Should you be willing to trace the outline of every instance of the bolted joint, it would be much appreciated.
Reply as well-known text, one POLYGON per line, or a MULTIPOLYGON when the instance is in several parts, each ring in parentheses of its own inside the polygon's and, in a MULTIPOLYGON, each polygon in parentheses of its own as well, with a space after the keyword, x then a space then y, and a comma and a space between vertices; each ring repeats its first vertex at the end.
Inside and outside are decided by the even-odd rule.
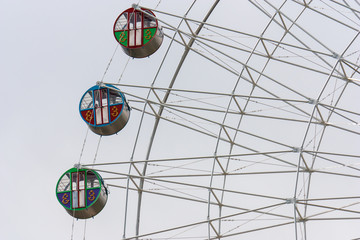
POLYGON ((304 150, 300 147, 293 147, 293 152, 298 153, 302 152, 304 150))
POLYGON ((296 203, 297 199, 296 201, 296 198, 289 198, 287 199, 286 199, 285 203, 288 204, 292 204, 296 203))
POLYGON ((75 165, 74 163, 74 168, 81 169, 82 169, 82 165, 80 163, 76 163, 75 165))
POLYGON ((314 99, 309 99, 308 103, 313 105, 317 105, 318 104, 318 100, 314 99))
POLYGON ((132 4, 132 8, 133 8, 137 10, 139 10, 140 9, 138 4, 134 4, 136 3, 132 4))

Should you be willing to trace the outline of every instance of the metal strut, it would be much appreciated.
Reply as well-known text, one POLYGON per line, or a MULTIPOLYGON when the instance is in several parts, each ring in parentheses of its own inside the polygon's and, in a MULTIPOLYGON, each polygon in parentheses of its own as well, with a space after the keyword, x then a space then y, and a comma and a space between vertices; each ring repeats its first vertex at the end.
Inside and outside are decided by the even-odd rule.
MULTIPOLYGON (((216 0, 202 22, 198 27, 195 33, 193 38, 191 38, 188 44, 185 49, 180 61, 167 90, 162 102, 166 103, 170 94, 172 88, 174 84, 180 70, 189 52, 191 47, 195 41, 195 37, 199 34, 205 23, 217 5, 221 0, 216 0)), ((164 105, 161 105, 158 112, 154 125, 149 144, 146 157, 146 161, 149 159, 150 154, 155 135, 159 124, 160 118, 162 114, 164 109, 164 105)), ((141 178, 140 180, 138 196, 137 217, 136 222, 136 236, 140 235, 139 234, 140 222, 140 217, 142 198, 142 191, 144 184, 144 178, 141 178)), ((147 161, 145 162, 142 174, 142 176, 146 176, 147 165, 147 161)))

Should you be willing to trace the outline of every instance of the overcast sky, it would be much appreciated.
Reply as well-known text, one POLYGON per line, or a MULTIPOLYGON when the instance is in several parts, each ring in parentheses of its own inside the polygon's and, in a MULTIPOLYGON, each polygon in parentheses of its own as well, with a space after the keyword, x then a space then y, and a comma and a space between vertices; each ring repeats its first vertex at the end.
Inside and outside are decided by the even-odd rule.
MULTIPOLYGON (((121 239, 123 232, 125 190, 111 189, 108 205, 98 217, 87 221, 84 231, 84 221, 79 220, 74 222, 56 200, 55 187, 59 177, 76 163, 92 163, 99 137, 89 131, 87 140, 83 153, 82 148, 87 131, 87 127, 79 116, 78 105, 81 97, 86 90, 103 79, 104 73, 117 47, 112 31, 114 21, 121 12, 130 7, 135 2, 128 0, 89 1, 81 0, 76 1, 44 0, 22 1, 0 0, 0 69, 2 108, 0 116, 0 180, 3 186, 1 196, 0 239, 70 239, 73 231, 75 239, 82 239, 85 230, 87 239, 121 239)), ((150 86, 169 44, 168 38, 160 50, 149 58, 132 60, 122 52, 120 48, 116 51, 104 81, 115 83, 121 78, 121 83, 150 86)), ((227 78, 227 72, 216 72, 208 60, 195 61, 195 56, 192 61, 188 61, 185 70, 181 73, 182 81, 175 87, 208 91, 230 92, 237 80, 233 75, 229 81, 222 80, 227 78), (205 67, 198 72, 197 66, 205 67)), ((231 28, 238 24, 241 31, 259 34, 268 21, 262 13, 251 19, 251 11, 259 13, 259 10, 246 4, 241 9, 234 0, 222 3, 209 21, 231 28), (240 22, 228 21, 226 16, 237 16, 233 18, 240 22)), ((133 110, 129 123, 120 134, 102 139, 100 150, 97 162, 129 161, 141 115, 133 110)), ((198 137, 195 144, 186 139, 193 135, 181 135, 181 130, 174 130, 180 140, 178 144, 166 146, 168 138, 157 138, 153 158, 174 157, 173 149, 184 149, 197 155, 214 154, 215 142, 206 137, 198 137)), ((180 15, 184 15, 192 1, 144 0, 140 4, 144 6, 180 15)), ((158 86, 167 87, 182 51, 183 47, 173 47, 173 57, 166 60, 167 64, 158 82, 158 86)), ((344 41, 333 38, 337 34, 324 23, 324 33, 329 34, 327 45, 336 52, 341 53, 345 50, 344 41)), ((210 1, 200 1, 188 16, 201 21, 210 5, 210 1)), ((294 130, 290 123, 285 128, 294 131, 288 140, 298 148, 305 130, 294 130)), ((319 94, 319 89, 310 88, 306 85, 296 89, 315 99, 319 94)), ((358 154, 354 150, 358 144, 358 137, 345 146, 347 153, 358 154)), ((279 76, 280 81, 286 81, 292 74, 291 70, 279 76)), ((271 65, 273 67, 267 74, 284 71, 281 66, 271 65)), ((134 93, 146 99, 147 92, 133 89, 134 93)), ((165 20, 175 27, 179 21, 169 17, 165 20)), ((141 160, 147 148, 143 147, 136 156, 141 160)), ((300 73, 296 78, 303 76, 304 82, 310 81, 307 73, 300 73)), ((255 60, 249 64, 256 68, 263 62, 255 60)), ((198 220, 206 220, 206 207, 198 220)), ((324 140, 324 144, 330 149, 334 142, 324 140)), ((165 134, 169 125, 163 124, 161 130, 165 134)), ((148 222, 156 226, 157 222, 145 217, 148 222)), ((255 134, 260 127, 250 124, 249 130, 253 125, 255 134)), ((360 237, 360 230, 358 236, 353 232, 349 237, 360 237)), ((352 111, 358 112, 358 107, 351 106, 352 111)), ((140 143, 147 147, 148 139, 140 143)), ((352 100, 345 98, 344 106, 352 100)), ((170 210, 173 203, 168 201, 168 206, 170 210)), ((358 96, 355 91, 351 91, 352 96, 358 96)), ((145 202, 145 206, 151 205, 151 201, 145 202)), ((247 90, 245 85, 239 92, 247 90)), ((323 46, 319 46, 318 50, 324 50, 323 46)), ((135 207, 130 210, 134 215, 135 207)), ((279 135, 279 141, 285 140, 279 135)), ((197 208, 196 204, 188 207, 197 208)), ((246 59, 247 55, 238 57, 246 59)), ((187 156, 179 154, 176 157, 187 156)))

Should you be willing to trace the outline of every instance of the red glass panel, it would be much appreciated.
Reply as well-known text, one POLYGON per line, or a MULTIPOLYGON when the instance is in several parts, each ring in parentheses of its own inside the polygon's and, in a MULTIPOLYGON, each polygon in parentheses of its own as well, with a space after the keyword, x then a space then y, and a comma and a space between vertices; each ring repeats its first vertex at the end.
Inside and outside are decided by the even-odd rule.
POLYGON ((110 106, 110 112, 111 122, 112 122, 120 115, 123 105, 121 104, 117 105, 114 105, 110 106))
POLYGON ((94 122, 94 118, 93 109, 88 110, 82 111, 81 110, 81 114, 84 120, 90 124, 92 124, 93 126, 94 122))

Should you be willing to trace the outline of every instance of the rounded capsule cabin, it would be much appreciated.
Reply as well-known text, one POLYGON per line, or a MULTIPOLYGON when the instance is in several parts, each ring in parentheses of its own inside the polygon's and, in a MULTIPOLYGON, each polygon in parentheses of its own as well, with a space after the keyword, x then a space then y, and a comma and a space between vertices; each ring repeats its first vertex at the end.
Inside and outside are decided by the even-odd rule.
POLYGON ((80 114, 82 118, 93 132, 100 135, 111 135, 116 133, 120 131, 127 124, 130 114, 130 109, 123 93, 121 93, 119 89, 111 85, 105 85, 101 87, 97 85, 88 90, 82 97, 79 105, 80 114))
POLYGON ((101 177, 97 172, 93 170, 85 169, 71 168, 62 175, 58 182, 56 189, 56 194, 59 202, 71 216, 81 219, 85 219, 90 218, 98 214, 102 210, 105 205, 107 201, 108 196, 108 192, 106 187, 101 177))
POLYGON ((129 8, 119 15, 115 22, 113 29, 114 34, 115 38, 122 48, 125 53, 130 56, 136 58, 140 58, 147 57, 154 53, 158 49, 162 43, 163 39, 163 34, 161 30, 155 17, 154 13, 149 10, 141 8, 139 11, 133 8, 129 8))

